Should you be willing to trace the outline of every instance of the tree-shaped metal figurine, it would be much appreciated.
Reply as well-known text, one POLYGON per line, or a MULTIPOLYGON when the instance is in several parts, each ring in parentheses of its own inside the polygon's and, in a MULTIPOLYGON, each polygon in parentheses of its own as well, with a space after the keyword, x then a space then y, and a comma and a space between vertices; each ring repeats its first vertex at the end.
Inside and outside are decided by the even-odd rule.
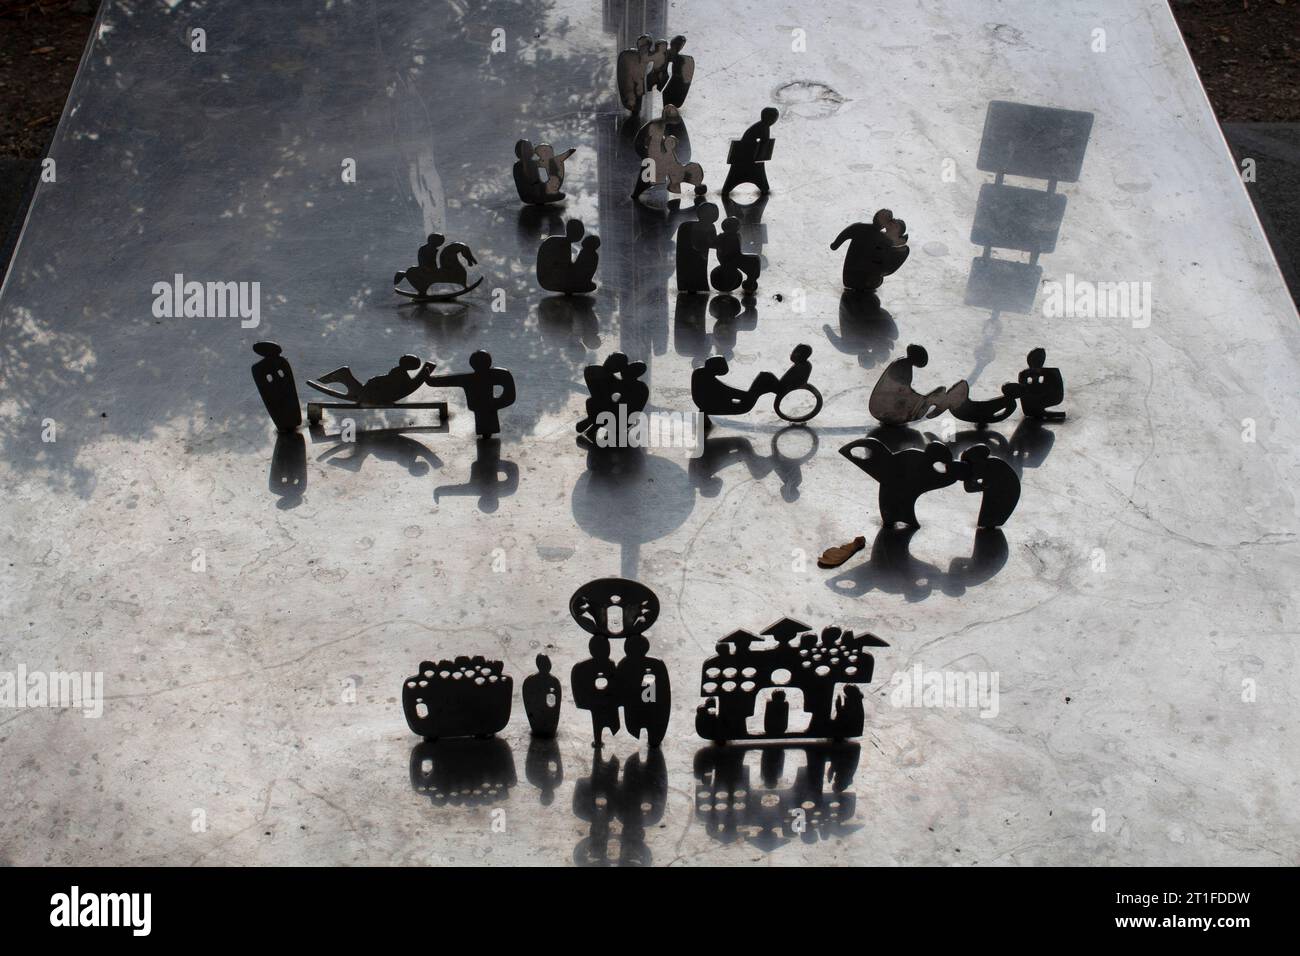
POLYGON ((480 656, 461 656, 451 660, 421 662, 418 673, 406 679, 402 691, 403 710, 410 730, 428 740, 450 737, 486 737, 501 731, 508 722, 511 710, 513 686, 512 678, 504 674, 502 661, 490 661, 480 656))
POLYGON ((577 219, 569 219, 566 224, 564 235, 547 237, 539 246, 536 263, 538 283, 545 290, 569 295, 592 293, 596 288, 594 277, 599 261, 598 250, 601 241, 594 234, 586 236, 583 223, 577 219), (580 245, 579 251, 574 255, 573 245, 580 245))
POLYGON ((417 264, 395 274, 393 279, 395 292, 416 302, 449 301, 465 294, 477 287, 483 280, 482 276, 469 285, 467 268, 476 265, 477 261, 469 247, 463 243, 455 242, 443 246, 445 236, 435 233, 428 236, 426 243, 418 249, 417 264), (399 287, 404 280, 413 292, 399 287))
POLYGON ((759 372, 746 390, 741 390, 721 382, 720 378, 729 372, 727 360, 720 356, 708 357, 703 366, 692 373, 691 392, 694 404, 705 416, 706 428, 711 416, 727 416, 745 414, 753 409, 761 397, 767 394, 774 394, 774 410, 779 417, 788 422, 803 423, 813 418, 821 409, 824 400, 818 389, 809 383, 812 368, 810 360, 811 347, 801 343, 790 353, 791 365, 780 377, 769 371, 759 372), (795 392, 807 392, 813 397, 812 409, 797 416, 787 414, 781 405, 786 397, 795 392))
POLYGON ((785 617, 763 631, 764 639, 742 629, 734 632, 716 644, 717 654, 703 663, 696 731, 703 738, 717 742, 748 739, 845 738, 861 736, 864 726, 863 694, 858 685, 870 683, 875 662, 868 648, 889 646, 870 632, 856 637, 853 632, 829 625, 816 635, 810 627, 785 617), (756 712, 761 699, 763 713, 756 712))
POLYGON ((573 594, 568 608, 576 623, 592 636, 589 642, 590 658, 575 665, 570 675, 574 706, 592 713, 593 746, 600 748, 604 729, 616 734, 620 728, 620 715, 628 733, 639 738, 644 728, 650 747, 659 747, 666 732, 671 709, 669 677, 664 661, 648 656, 649 642, 644 635, 658 617, 660 605, 653 591, 637 582, 618 578, 601 578, 583 585, 573 594), (611 658, 611 639, 624 640, 624 657, 616 663, 611 658))
POLYGON ((565 162, 577 149, 571 148, 558 155, 550 144, 544 143, 535 146, 527 139, 519 139, 515 146, 516 161, 512 168, 513 180, 521 201, 530 204, 543 205, 562 201, 566 196, 561 190, 565 175, 565 162))
POLYGON ((836 251, 845 241, 849 243, 843 265, 843 285, 849 290, 874 291, 881 286, 884 278, 896 272, 906 260, 910 252, 905 222, 894 218, 890 210, 882 209, 877 211, 871 223, 856 222, 844 229, 829 247, 836 251))
POLYGON ((643 413, 649 399, 649 387, 640 379, 647 371, 647 363, 630 361, 627 355, 621 352, 613 352, 601 364, 587 366, 584 370, 584 379, 590 394, 585 406, 585 416, 576 425, 577 431, 585 438, 601 447, 623 447, 629 424, 635 422, 635 417, 643 413))
POLYGON ((267 411, 279 432, 293 432, 301 425, 302 415, 297 391, 291 367, 282 354, 281 347, 275 343, 265 341, 254 343, 253 350, 262 358, 252 366, 252 374, 267 411))
POLYGON ((729 171, 720 194, 725 197, 742 184, 753 184, 759 189, 760 195, 768 195, 770 188, 766 173, 766 162, 772 158, 775 142, 771 135, 771 129, 780 116, 777 109, 769 107, 762 110, 759 120, 749 127, 739 140, 732 141, 727 159, 729 171))

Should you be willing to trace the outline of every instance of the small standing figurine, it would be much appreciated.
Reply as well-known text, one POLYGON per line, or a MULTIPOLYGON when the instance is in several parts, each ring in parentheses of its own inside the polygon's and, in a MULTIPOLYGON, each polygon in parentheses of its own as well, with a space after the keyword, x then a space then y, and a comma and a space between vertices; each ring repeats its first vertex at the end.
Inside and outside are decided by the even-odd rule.
POLYGON ((882 285, 884 277, 891 275, 906 261, 910 252, 905 222, 894 218, 889 209, 881 209, 875 215, 871 223, 854 223, 844 229, 829 247, 835 251, 846 241, 850 242, 843 265, 842 278, 844 287, 851 290, 874 291, 882 285))
POLYGON ((477 261, 469 247, 459 242, 453 242, 440 249, 445 237, 437 233, 428 235, 427 242, 418 249, 417 265, 396 273, 393 280, 395 292, 416 302, 449 301, 467 293, 477 287, 484 280, 481 275, 472 285, 468 283, 467 267, 476 265, 477 261), (447 285, 458 287, 451 291, 431 293, 430 288, 437 285, 447 285), (415 292, 407 291, 399 287, 404 280, 415 292))
POLYGON ((709 262, 710 252, 717 244, 717 229, 715 225, 719 216, 719 209, 715 204, 708 202, 699 202, 693 207, 698 221, 684 221, 678 228, 676 235, 676 266, 677 288, 680 293, 707 293, 709 289, 709 262))
POLYGON ((543 143, 534 148, 530 141, 521 139, 516 142, 515 151, 517 159, 512 168, 513 179, 520 199, 525 203, 541 205, 561 201, 566 197, 561 190, 565 174, 565 162, 576 150, 571 148, 557 155, 550 144, 543 143))
POLYGON ((658 71, 666 59, 667 53, 666 46, 661 56, 656 57, 653 38, 646 33, 637 38, 635 47, 620 51, 616 63, 616 77, 621 104, 631 113, 639 113, 647 87, 647 74, 652 67, 658 71))
POLYGON ((644 728, 651 748, 659 747, 666 732, 672 705, 668 672, 663 661, 648 656, 649 641, 642 636, 658 618, 660 603, 651 590, 638 582, 615 578, 593 580, 579 588, 570 599, 570 612, 576 622, 593 637, 589 641, 590 658, 575 665, 570 675, 574 706, 591 712, 593 729, 593 746, 600 749, 605 728, 616 734, 620 728, 619 708, 628 731, 638 737, 644 728), (625 657, 615 665, 610 656, 610 639, 625 639, 625 657))
POLYGON ((539 284, 545 290, 569 295, 591 293, 597 288, 593 279, 599 262, 598 249, 601 241, 594 235, 584 236, 585 231, 583 223, 576 219, 570 219, 566 224, 566 235, 547 237, 539 246, 536 263, 536 270, 539 284), (577 257, 572 257, 572 246, 581 243, 577 257))
POLYGON ((738 186, 747 183, 757 186, 761 195, 767 195, 770 190, 764 165, 773 156, 774 140, 770 135, 771 128, 780 116, 777 109, 769 107, 763 110, 759 121, 749 127, 740 140, 732 141, 728 155, 729 171, 720 194, 725 197, 738 186))
POLYGON ((533 735, 540 737, 554 737, 557 730, 562 696, 562 689, 559 681, 551 672, 551 662, 546 654, 538 654, 536 658, 537 672, 524 679, 522 690, 525 712, 533 735))
POLYGON ((252 366, 252 374, 267 411, 279 432, 294 432, 302 423, 301 409, 292 370, 287 360, 283 358, 281 347, 275 343, 263 341, 254 344, 253 350, 263 358, 252 366))
POLYGON ((1047 421, 1063 421, 1066 416, 1065 412, 1049 410, 1064 399, 1063 379, 1059 368, 1043 367, 1046 360, 1045 350, 1040 347, 1030 351, 1027 356, 1027 368, 1018 376, 1019 398, 1023 414, 1027 417, 1047 421))
POLYGON ((500 432, 498 411, 512 405, 516 398, 515 382, 508 369, 493 367, 491 354, 484 350, 477 350, 470 357, 471 372, 429 377, 428 384, 435 387, 458 387, 464 390, 467 407, 474 413, 476 434, 481 438, 489 438, 500 432))

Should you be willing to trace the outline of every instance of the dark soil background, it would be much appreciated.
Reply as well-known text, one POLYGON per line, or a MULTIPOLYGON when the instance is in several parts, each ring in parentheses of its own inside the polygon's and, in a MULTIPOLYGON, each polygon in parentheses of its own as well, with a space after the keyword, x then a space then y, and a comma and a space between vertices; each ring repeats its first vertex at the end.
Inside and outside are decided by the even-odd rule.
MULTIPOLYGON (((1248 186, 1294 294, 1300 291, 1296 265, 1300 263, 1300 0, 1171 0, 1171 5, 1215 111, 1238 160, 1248 156, 1256 160, 1257 182, 1248 186)), ((91 30, 98 5, 94 0, 0 0, 0 271, 7 264, 39 166, 50 141, 91 30)))

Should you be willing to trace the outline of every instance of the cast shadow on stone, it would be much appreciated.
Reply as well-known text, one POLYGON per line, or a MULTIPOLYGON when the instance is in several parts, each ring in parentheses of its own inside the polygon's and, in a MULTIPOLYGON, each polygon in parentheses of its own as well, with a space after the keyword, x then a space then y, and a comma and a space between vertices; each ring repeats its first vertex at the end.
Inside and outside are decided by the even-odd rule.
POLYGON ((510 789, 518 783, 512 750, 504 738, 494 737, 489 739, 457 738, 421 742, 415 745, 410 753, 409 772, 412 790, 427 797, 433 806, 483 806, 507 799, 510 789))
POLYGON ((653 747, 644 754, 634 753, 620 762, 618 756, 603 757, 601 747, 592 750, 592 767, 589 775, 577 781, 574 793, 573 810, 576 817, 588 825, 588 835, 580 841, 574 851, 574 862, 580 866, 650 866, 654 859, 646 841, 646 831, 661 821, 666 807, 668 788, 666 765, 662 749, 653 747))

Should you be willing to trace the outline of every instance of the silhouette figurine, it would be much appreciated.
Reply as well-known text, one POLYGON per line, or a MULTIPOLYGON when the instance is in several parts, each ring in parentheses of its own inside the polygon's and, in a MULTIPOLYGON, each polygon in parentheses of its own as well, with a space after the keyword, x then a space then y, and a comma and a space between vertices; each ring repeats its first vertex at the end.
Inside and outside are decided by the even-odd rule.
POLYGON ((676 266, 677 286, 679 293, 709 292, 709 253, 717 245, 717 230, 714 224, 718 221, 719 209, 715 204, 708 202, 698 202, 695 207, 697 222, 683 222, 678 228, 676 235, 676 266))
POLYGON ((333 397, 360 404, 378 406, 390 406, 413 393, 423 384, 430 382, 436 364, 432 362, 423 362, 416 356, 408 354, 401 357, 397 365, 387 373, 373 377, 362 383, 357 379, 348 366, 342 366, 307 382, 310 387, 333 397), (331 384, 342 385, 343 391, 323 387, 331 384))
POLYGON ((460 656, 453 661, 421 662, 418 672, 403 683, 402 704, 408 725, 413 732, 431 741, 446 737, 491 736, 505 727, 510 717, 513 685, 511 676, 503 675, 503 662, 486 660, 480 656, 460 656))
POLYGON ((762 631, 765 641, 745 630, 735 631, 716 644, 716 654, 706 659, 701 668, 700 701, 696 714, 696 732, 703 738, 718 742, 749 739, 838 738, 861 735, 865 724, 862 710, 847 692, 837 714, 832 715, 837 687, 870 683, 875 668, 870 648, 889 646, 870 632, 860 635, 831 625, 815 635, 807 625, 785 617, 762 631), (788 689, 798 689, 809 720, 803 729, 791 730, 788 689), (761 729, 752 729, 761 693, 771 692, 761 717, 761 729))
POLYGON ((978 528, 997 528, 1006 522, 1014 510, 1020 495, 1020 481, 1011 465, 999 458, 991 457, 989 446, 979 443, 962 452, 958 474, 964 481, 964 490, 969 493, 982 492, 982 500, 977 522, 978 528))
POLYGON ((613 577, 590 581, 575 592, 570 601, 570 612, 576 623, 593 636, 589 642, 590 658, 577 664, 570 673, 574 706, 592 712, 593 747, 600 748, 604 728, 616 734, 620 727, 619 708, 628 731, 638 738, 645 729, 650 747, 659 747, 665 734, 671 710, 671 694, 668 671, 663 661, 647 656, 649 642, 642 634, 657 620, 660 604, 653 592, 637 582, 613 577), (625 639, 625 657, 614 666, 610 657, 610 639, 625 639))
POLYGON ((565 174, 565 161, 576 151, 573 147, 557 155, 550 144, 539 144, 534 148, 530 141, 521 138, 515 145, 516 162, 512 166, 513 179, 521 202, 542 205, 562 201, 566 196, 561 190, 565 174))
POLYGON ((643 412, 649 397, 649 388, 639 379, 648 370, 644 362, 631 363, 625 353, 613 352, 599 365, 589 365, 584 370, 584 376, 590 395, 586 402, 586 416, 575 425, 578 432, 592 440, 601 428, 620 421, 631 421, 633 415, 643 412))
POLYGON ((593 235, 584 238, 584 226, 580 220, 570 219, 566 224, 566 233, 562 236, 551 236, 543 240, 538 250, 536 268, 539 285, 545 290, 569 295, 591 293, 596 287, 593 279, 598 263, 599 238, 593 235), (576 259, 572 259, 572 246, 581 242, 581 249, 576 259))
POLYGON ((925 367, 928 363, 928 353, 922 346, 907 345, 905 356, 890 362, 873 388, 868 405, 870 414, 885 425, 901 425, 924 418, 933 418, 950 408, 960 406, 968 397, 969 388, 965 381, 959 381, 950 388, 937 388, 926 394, 921 394, 912 388, 913 369, 925 367))
POLYGON ((1027 354, 1027 368, 1021 372, 1018 378, 1020 404, 1025 417, 1048 421, 1063 421, 1067 415, 1062 411, 1051 411, 1051 407, 1060 403, 1064 397, 1063 381, 1059 368, 1044 367, 1046 356, 1044 348, 1035 348, 1027 354))
POLYGON ((591 711, 593 747, 601 747, 603 730, 608 729, 612 736, 620 730, 619 705, 615 683, 615 667, 610 658, 610 641, 602 636, 593 636, 589 641, 590 658, 575 665, 571 673, 571 682, 574 706, 580 709, 591 711))
POLYGON ((841 739, 861 735, 865 722, 865 712, 863 694, 861 688, 855 685, 850 684, 845 686, 833 722, 834 730, 832 736, 837 739, 841 739))
POLYGON ((915 527, 919 526, 915 513, 915 503, 923 493, 953 485, 959 479, 950 447, 940 442, 930 442, 924 450, 911 448, 894 453, 879 439, 869 437, 848 443, 839 449, 840 454, 877 481, 880 485, 878 500, 881 523, 888 529, 900 524, 915 527))
POLYGON ((428 384, 437 387, 458 387, 463 389, 467 406, 474 414, 476 434, 481 438, 488 438, 500 432, 498 411, 512 405, 516 398, 515 382, 508 369, 493 367, 491 354, 484 350, 477 350, 470 357, 471 372, 440 376, 428 377, 428 384), (502 394, 495 393, 499 387, 502 394))
POLYGON ((671 709, 668 672, 662 661, 648 656, 649 642, 644 636, 637 634, 626 637, 624 644, 625 655, 616 666, 616 693, 623 710, 625 730, 639 739, 642 729, 646 731, 649 747, 659 747, 665 734, 671 709))
POLYGON ((476 265, 477 261, 468 246, 459 242, 450 243, 439 251, 445 237, 435 233, 429 235, 426 243, 419 248, 417 255, 417 264, 394 274, 394 292, 418 302, 447 301, 465 294, 478 286, 484 280, 481 275, 472 285, 468 284, 467 267, 476 265), (430 293, 429 289, 436 285, 448 285, 460 287, 453 291, 441 293, 430 293), (404 279, 415 291, 409 292, 398 287, 404 279))
POLYGON ((647 74, 652 65, 657 69, 662 61, 655 58, 653 38, 644 34, 637 38, 635 47, 619 52, 616 62, 616 76, 620 100, 625 109, 634 114, 640 112, 642 101, 647 89, 647 74))
POLYGON ((721 292, 730 292, 740 285, 745 292, 754 292, 757 288, 761 265, 761 256, 741 253, 740 221, 735 217, 729 217, 722 222, 722 234, 717 238, 715 247, 719 264, 710 274, 710 280, 714 288, 721 292))
POLYGON ((658 70, 655 85, 661 92, 665 106, 682 107, 692 82, 695 67, 694 58, 681 52, 686 42, 686 38, 680 34, 672 38, 663 66, 658 70))
POLYGON ((788 728, 789 714, 789 705, 784 691, 775 691, 766 706, 764 713, 764 733, 766 737, 777 738, 784 736, 788 728))
POLYGON ((551 662, 546 654, 538 654, 536 658, 537 672, 525 678, 522 688, 522 695, 526 714, 533 736, 553 737, 557 731, 562 695, 562 689, 559 681, 551 672, 551 662))
POLYGON ((890 209, 880 209, 875 215, 871 223, 854 223, 844 229, 829 247, 836 251, 845 241, 849 242, 843 265, 842 277, 844 287, 851 290, 874 291, 881 286, 885 277, 894 273, 906 260, 910 252, 905 222, 894 218, 890 209))
POLYGON ((718 355, 707 359, 702 367, 693 371, 691 381, 691 393, 694 404, 706 417, 706 428, 708 424, 708 416, 717 415, 726 416, 744 414, 752 410, 762 396, 770 393, 775 396, 774 409, 779 417, 788 422, 803 423, 816 416, 822 406, 822 397, 818 389, 808 382, 812 369, 810 361, 811 347, 801 343, 791 352, 791 367, 779 378, 772 372, 762 371, 757 374, 748 389, 741 390, 721 382, 720 378, 729 372, 728 360, 718 355), (786 395, 805 390, 813 396, 815 404, 811 411, 801 416, 790 416, 783 411, 782 403, 786 395))
POLYGON ((253 350, 263 358, 252 366, 252 374, 266 409, 279 432, 294 432, 302 423, 301 409, 292 370, 287 360, 283 358, 281 347, 275 343, 263 341, 254 344, 253 350))
POLYGON ((757 186, 762 196, 770 192, 764 164, 773 156, 774 141, 771 136, 771 128, 780 116, 777 109, 769 107, 762 110, 759 121, 749 127, 740 140, 732 141, 728 155, 729 171, 720 194, 727 197, 737 186, 747 183, 757 186))
POLYGON ((1020 386, 1015 383, 1006 383, 1001 388, 1001 394, 998 398, 983 400, 973 400, 968 397, 957 406, 950 408, 951 414, 956 418, 963 421, 980 424, 990 424, 1002 421, 1010 417, 1016 410, 1020 386))
POLYGON ((682 163, 677 154, 681 141, 674 131, 684 132, 684 125, 676 108, 666 105, 661 116, 646 123, 634 136, 634 146, 638 155, 642 158, 632 196, 634 200, 647 190, 659 184, 666 184, 668 192, 679 198, 683 182, 696 186, 697 195, 705 191, 702 166, 697 162, 682 163))

